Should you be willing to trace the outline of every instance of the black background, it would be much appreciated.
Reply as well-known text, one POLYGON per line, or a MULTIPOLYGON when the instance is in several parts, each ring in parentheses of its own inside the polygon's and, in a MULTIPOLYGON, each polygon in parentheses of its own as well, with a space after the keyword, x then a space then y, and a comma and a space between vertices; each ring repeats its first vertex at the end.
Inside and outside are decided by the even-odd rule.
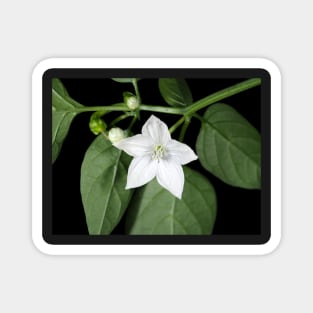
MULTIPOLYGON (((73 121, 70 130, 59 155, 52 168, 52 233, 65 235, 88 234, 80 193, 80 168, 86 151, 95 137, 91 132, 88 125, 91 112, 78 114, 73 121)), ((221 181, 202 168, 199 161, 195 161, 187 165, 199 171, 209 179, 215 189, 217 197, 217 216, 213 234, 218 235, 257 235, 261 233, 261 190, 248 190, 230 186, 221 181)), ((122 92, 127 91, 134 92, 132 84, 118 83, 109 79, 96 79, 88 78, 84 79, 62 78, 61 80, 71 97, 85 106, 99 106, 122 102, 122 92)), ((229 104, 248 120, 255 128, 261 131, 261 87, 259 86, 225 99, 223 103, 229 104)), ((206 79, 188 78, 186 80, 192 92, 194 102, 212 93, 245 80, 246 78, 227 79, 223 78, 210 78, 206 79)), ((143 79, 138 82, 143 104, 166 105, 159 92, 157 79, 143 79)), ((143 124, 151 114, 155 114, 170 127, 179 119, 178 115, 147 112, 141 111, 141 121, 136 123, 133 129, 134 133, 140 133, 143 124)), ((194 118, 186 133, 185 142, 195 150, 195 143, 201 124, 194 118)), ((123 218, 112 234, 124 234, 124 221, 123 218)), ((113 112, 106 116, 107 123, 122 113, 113 112)), ((117 125, 124 129, 128 126, 130 118, 117 125)), ((179 129, 172 134, 176 140, 179 133, 179 129)), ((204 114, 204 110, 198 112, 204 114)))

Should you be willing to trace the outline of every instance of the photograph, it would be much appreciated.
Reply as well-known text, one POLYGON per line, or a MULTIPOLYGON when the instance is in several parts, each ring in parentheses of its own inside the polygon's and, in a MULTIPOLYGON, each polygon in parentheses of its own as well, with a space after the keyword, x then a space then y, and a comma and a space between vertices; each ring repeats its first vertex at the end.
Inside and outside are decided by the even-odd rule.
POLYGON ((50 114, 46 126, 52 130, 49 139, 51 157, 46 162, 50 166, 49 175, 51 179, 50 192, 51 205, 44 207, 48 237, 88 241, 96 237, 106 243, 108 237, 118 237, 124 244, 132 236, 146 243, 187 242, 191 238, 202 243, 230 243, 243 242, 247 239, 264 240, 264 230, 268 223, 264 203, 264 171, 262 167, 262 135, 266 121, 262 122, 262 106, 270 107, 266 88, 268 81, 267 73, 261 70, 215 69, 179 71, 160 70, 131 71, 137 78, 122 77, 123 71, 65 70, 61 73, 52 70, 46 75, 44 113, 50 114))

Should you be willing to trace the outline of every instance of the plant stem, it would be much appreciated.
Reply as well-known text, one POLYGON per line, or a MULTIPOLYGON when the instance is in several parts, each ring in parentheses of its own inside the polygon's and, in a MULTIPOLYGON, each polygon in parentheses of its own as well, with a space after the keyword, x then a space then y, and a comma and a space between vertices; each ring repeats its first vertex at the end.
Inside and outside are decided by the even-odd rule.
POLYGON ((129 108, 125 105, 121 103, 117 103, 119 104, 108 106, 94 106, 77 108, 70 110, 73 112, 81 113, 81 112, 100 111, 110 112, 117 111, 129 111, 129 108))
POLYGON ((200 121, 202 123, 206 122, 205 121, 204 118, 200 115, 196 113, 194 113, 193 116, 194 117, 200 121))
POLYGON ((231 96, 237 94, 261 84, 261 79, 259 78, 253 78, 224 89, 210 95, 194 103, 186 109, 185 114, 190 115, 207 106, 222 100, 231 96))
MULTIPOLYGON (((147 111, 163 113, 181 115, 191 116, 199 110, 207 106, 239 93, 252 88, 261 84, 261 78, 253 78, 224 89, 210 95, 197 101, 190 106, 186 108, 179 108, 159 106, 150 105, 146 105, 142 104, 138 109, 141 111, 147 111)), ((79 107, 70 110, 74 112, 81 113, 79 112, 98 111, 108 112, 113 111, 122 111, 126 112, 130 110, 124 103, 118 103, 113 105, 107 106, 79 107)), ((136 86, 136 84, 133 85, 136 86)))
POLYGON ((141 103, 141 99, 138 86, 137 81, 137 79, 135 79, 132 81, 135 91, 136 95, 139 101, 139 103, 141 103))
POLYGON ((131 116, 133 115, 131 115, 126 113, 126 114, 121 115, 116 118, 110 123, 109 128, 110 128, 119 122, 131 116))
MULTIPOLYGON (((113 105, 107 106, 97 106, 83 107, 72 109, 71 108, 71 112, 75 112, 79 113, 84 112, 103 111, 107 112, 120 111, 125 111, 125 112, 129 111, 129 108, 122 103, 118 103, 113 105)), ((147 105, 140 105, 139 110, 144 111, 150 111, 155 112, 173 114, 180 115, 184 114, 181 108, 176 108, 159 106, 147 105)))
POLYGON ((161 106, 145 105, 140 105, 139 109, 143 111, 149 111, 163 113, 173 114, 180 115, 184 114, 183 111, 183 109, 179 108, 165 107, 161 106))
POLYGON ((127 133, 131 133, 130 132, 137 119, 137 116, 133 116, 133 118, 128 128, 127 129, 127 133))
POLYGON ((189 117, 186 117, 183 125, 181 129, 179 137, 179 141, 183 142, 182 141, 184 140, 185 134, 187 129, 190 124, 190 120, 191 121, 189 117))
POLYGON ((170 133, 172 134, 185 120, 185 116, 182 116, 169 130, 170 133))

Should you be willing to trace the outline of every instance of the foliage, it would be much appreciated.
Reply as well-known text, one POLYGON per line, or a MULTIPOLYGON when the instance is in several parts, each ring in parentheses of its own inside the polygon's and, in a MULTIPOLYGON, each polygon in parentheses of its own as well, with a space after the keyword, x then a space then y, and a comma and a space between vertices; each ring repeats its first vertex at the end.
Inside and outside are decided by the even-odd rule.
POLYGON ((164 105, 156 106, 142 103, 139 91, 141 81, 137 78, 112 78, 113 82, 125 84, 125 87, 133 89, 124 93, 124 102, 96 107, 85 106, 72 99, 60 79, 52 79, 52 164, 57 160, 73 120, 77 114, 92 112, 89 126, 91 131, 97 135, 86 151, 81 169, 80 191, 88 229, 90 235, 107 235, 113 232, 124 216, 126 222, 125 233, 133 235, 144 234, 198 235, 203 234, 209 235, 213 232, 217 211, 217 199, 215 190, 209 179, 188 166, 184 165, 184 186, 182 198, 178 199, 164 188, 154 179, 141 187, 133 189, 126 189, 127 175, 132 158, 126 153, 118 149, 109 139, 110 129, 119 130, 121 138, 131 136, 134 123, 145 123, 140 118, 140 111, 149 111, 153 114, 166 113, 178 116, 176 123, 169 128, 170 134, 180 129, 179 140, 183 142, 186 133, 193 123, 200 125, 200 130, 195 139, 195 148, 199 164, 207 171, 226 184, 244 189, 261 189, 261 142, 259 132, 234 107, 220 102, 231 96, 259 85, 262 81, 258 78, 247 80, 194 101, 191 90, 186 80, 173 78, 159 78, 158 83, 159 91, 164 101, 164 105), (120 121, 131 118, 128 128, 123 131, 115 127, 120 121), (136 106, 129 106, 128 99, 125 95, 129 95, 137 101, 136 106), (121 115, 114 119, 110 118, 110 112, 121 112, 121 115))

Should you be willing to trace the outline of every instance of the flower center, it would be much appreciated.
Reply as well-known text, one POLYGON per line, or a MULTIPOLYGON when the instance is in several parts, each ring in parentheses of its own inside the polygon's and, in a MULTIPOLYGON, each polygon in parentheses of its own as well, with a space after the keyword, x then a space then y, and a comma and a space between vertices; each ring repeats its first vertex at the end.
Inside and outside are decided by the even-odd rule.
POLYGON ((152 158, 154 160, 160 161, 159 160, 164 157, 165 152, 166 152, 164 147, 161 145, 158 145, 154 146, 152 158))

